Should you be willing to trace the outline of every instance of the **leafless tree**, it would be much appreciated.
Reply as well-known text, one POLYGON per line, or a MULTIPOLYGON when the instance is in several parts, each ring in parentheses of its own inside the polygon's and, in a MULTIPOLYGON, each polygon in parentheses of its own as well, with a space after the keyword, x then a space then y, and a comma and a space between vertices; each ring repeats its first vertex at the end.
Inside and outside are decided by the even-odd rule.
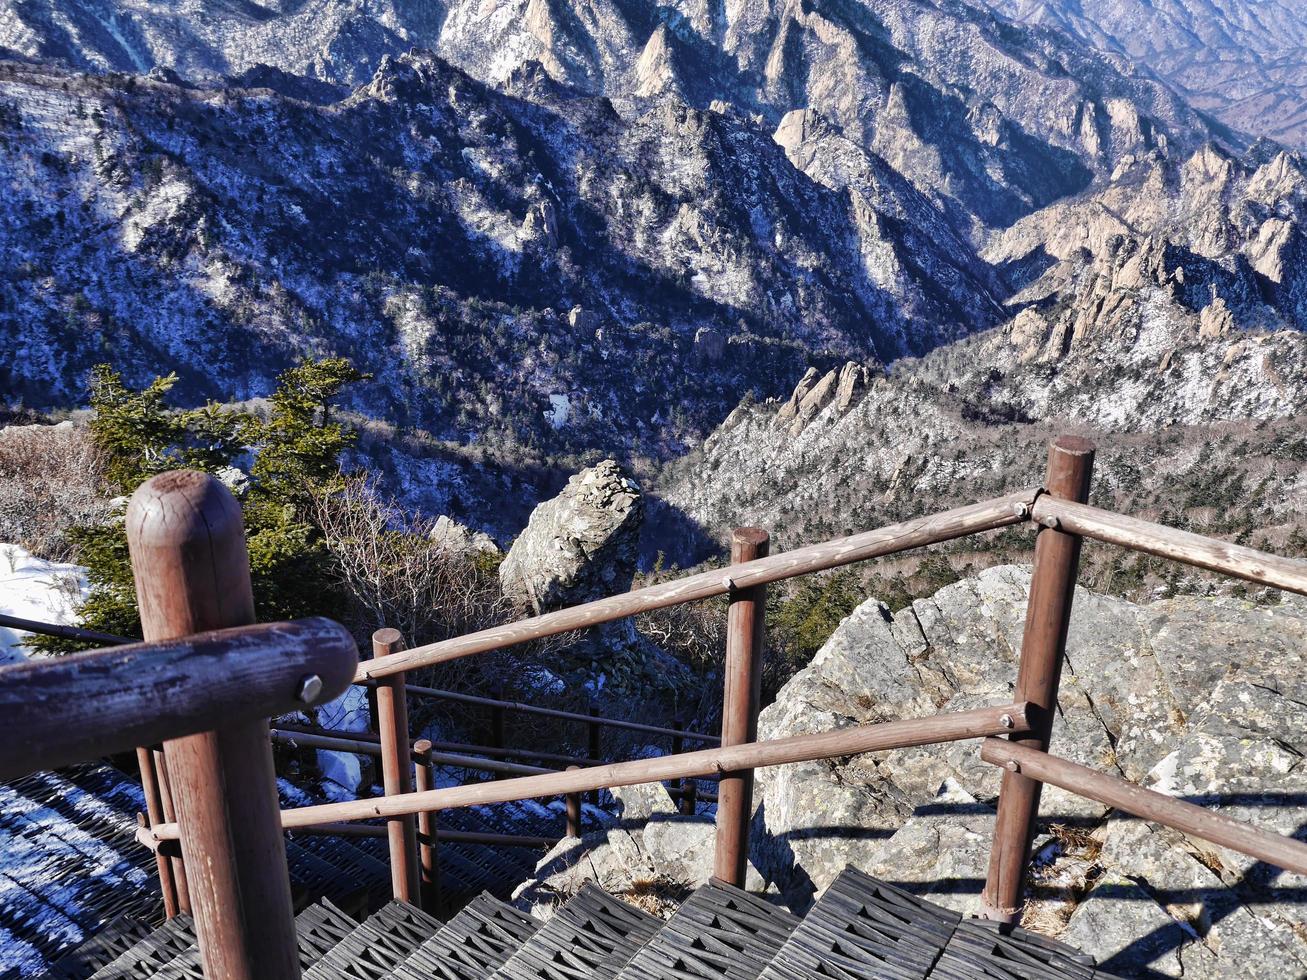
POLYGON ((54 561, 67 561, 75 557, 66 532, 74 525, 99 523, 108 517, 111 503, 100 494, 102 459, 85 427, 68 424, 56 426, 35 425, 0 428, 0 541, 16 544, 33 554, 54 561))

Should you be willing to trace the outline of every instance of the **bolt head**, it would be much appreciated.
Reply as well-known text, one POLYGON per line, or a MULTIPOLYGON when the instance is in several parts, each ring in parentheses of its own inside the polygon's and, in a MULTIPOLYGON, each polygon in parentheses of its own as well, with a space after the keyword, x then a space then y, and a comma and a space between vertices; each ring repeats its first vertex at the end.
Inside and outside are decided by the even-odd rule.
POLYGON ((314 702, 323 691, 323 683, 321 677, 315 673, 302 677, 299 683, 296 696, 299 701, 306 704, 314 702))
POLYGON ((1005 764, 1005 768, 1014 773, 1020 773, 1020 764, 1015 760, 1010 760, 1005 764))
POLYGON ((1056 529, 1060 528, 1060 519, 1055 516, 1046 516, 1041 522, 1044 527, 1051 529, 1056 529))
POLYGON ((1013 505, 1013 510, 1016 516, 1023 519, 1029 516, 1030 510, 1029 505, 1023 502, 1019 502, 1013 505))
POLYGON ((1006 729, 1010 729, 1014 727, 1014 722, 1012 716, 1009 714, 1002 714, 999 719, 999 724, 1006 729))

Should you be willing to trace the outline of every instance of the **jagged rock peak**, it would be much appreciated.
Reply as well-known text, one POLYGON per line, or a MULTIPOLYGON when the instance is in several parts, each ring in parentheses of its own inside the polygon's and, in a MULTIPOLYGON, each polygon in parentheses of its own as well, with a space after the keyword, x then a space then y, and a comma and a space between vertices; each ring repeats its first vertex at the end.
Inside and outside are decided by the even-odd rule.
POLYGON ((606 460, 573 476, 557 496, 536 506, 523 532, 514 542, 499 570, 502 591, 511 602, 540 613, 629 590, 636 565, 639 529, 643 518, 644 502, 640 488, 614 460, 606 460))
POLYGON ((832 369, 823 374, 815 368, 808 368, 790 396, 777 412, 776 423, 780 427, 789 422, 791 435, 798 435, 815 416, 833 402, 841 415, 852 407, 858 395, 869 383, 871 374, 864 365, 850 361, 839 369, 832 369))

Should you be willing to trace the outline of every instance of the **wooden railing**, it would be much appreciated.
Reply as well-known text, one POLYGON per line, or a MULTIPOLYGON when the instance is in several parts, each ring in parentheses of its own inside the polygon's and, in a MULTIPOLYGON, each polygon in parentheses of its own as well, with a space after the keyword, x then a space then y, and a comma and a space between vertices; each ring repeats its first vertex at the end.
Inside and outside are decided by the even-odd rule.
POLYGON ((354 641, 346 629, 325 619, 255 626, 240 508, 220 482, 197 473, 168 473, 150 480, 131 497, 126 525, 147 642, 0 667, 0 776, 9 777, 138 746, 161 745, 157 768, 153 749, 140 749, 148 804, 155 822, 172 818, 185 828, 178 857, 157 853, 167 909, 176 910, 182 893, 194 918, 205 976, 227 980, 291 980, 300 976, 284 845, 267 718, 332 700, 348 688, 358 659, 354 641))
MULTIPOLYGON (((357 665, 352 682, 377 687, 376 735, 286 731, 282 737, 380 756, 383 765, 386 796, 280 811, 280 826, 290 830, 388 836, 395 895, 415 901, 429 900, 438 883, 437 842, 456 838, 438 828, 438 813, 453 808, 561 796, 567 801, 567 833, 580 833, 580 793, 650 782, 720 778, 715 869, 717 877, 742 886, 748 841, 754 768, 983 737, 982 759, 1004 768, 989 871, 982 899, 983 915, 1008 922, 1018 920, 1042 785, 1049 783, 1301 873, 1307 873, 1307 846, 1048 754, 1081 547, 1087 537, 1307 595, 1307 564, 1087 506, 1094 448, 1082 439, 1062 438, 1052 444, 1044 486, 786 553, 768 555, 766 533, 743 528, 734 535, 731 566, 405 651, 400 635, 387 629, 374 636, 374 657, 357 665), (1009 704, 759 742, 755 742, 766 586, 776 581, 1032 521, 1037 525, 1034 566, 1013 700, 1009 704), (410 739, 404 707, 409 694, 533 712, 592 724, 593 716, 407 685, 406 672, 690 601, 725 595, 729 603, 721 738, 622 721, 621 725, 675 737, 671 756, 595 765, 601 753, 592 748, 585 767, 555 771, 503 761, 509 750, 503 744, 470 756, 410 739), (435 789, 431 767, 452 758, 455 765, 498 767, 502 780, 435 789), (697 752, 679 751, 682 741, 720 742, 697 752)), ((156 639, 249 620, 247 571, 242 586, 234 570, 245 556, 222 544, 221 572, 202 581, 186 569, 176 521, 158 523, 172 536, 151 552, 128 514, 147 638, 156 639), (224 598, 239 584, 242 598, 232 610, 224 598)), ((161 768, 142 764, 148 798, 156 800, 141 838, 160 854, 161 875, 170 841, 181 840, 184 857, 172 875, 197 874, 187 841, 206 841, 220 827, 245 822, 236 805, 198 807, 190 797, 199 772, 226 769, 225 792, 240 797, 245 778, 197 749, 185 754, 171 750, 169 742, 161 768)), ((245 894, 206 885, 197 909, 229 908, 245 894)), ((147 483, 162 509, 175 491, 164 476, 147 483)), ((269 752, 265 726, 239 750, 269 752)), ((222 938, 212 923, 199 929, 202 950, 222 938)), ((252 977, 248 970, 212 976, 252 977)), ((293 935, 280 934, 293 954, 293 935)))

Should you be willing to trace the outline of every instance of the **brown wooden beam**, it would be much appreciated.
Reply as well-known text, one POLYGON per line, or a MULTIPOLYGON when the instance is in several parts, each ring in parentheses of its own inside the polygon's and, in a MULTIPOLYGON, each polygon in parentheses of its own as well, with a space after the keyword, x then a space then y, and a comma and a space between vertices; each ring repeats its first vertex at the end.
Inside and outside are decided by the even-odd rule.
POLYGON ((218 727, 227 723, 252 721, 326 701, 348 687, 356 660, 355 645, 345 628, 323 618, 288 623, 248 626, 0 666, 0 778, 11 778, 218 727), (315 677, 313 698, 301 698, 306 678, 315 677))
POLYGON ((1071 501, 1043 495, 1034 505, 1033 516, 1037 522, 1057 521, 1065 531, 1246 580, 1261 585, 1307 595, 1307 561, 1279 556, 1071 501))
MULTIPOLYGON (((727 627, 721 743, 725 748, 756 741, 765 628, 766 585, 757 585, 745 589, 731 588, 727 627)), ((752 816, 753 769, 724 772, 719 783, 714 864, 714 877, 740 889, 744 887, 749 847, 749 826, 752 816)), ((732 535, 732 564, 725 574, 727 582, 733 581, 736 567, 768 556, 770 538, 765 530, 758 528, 737 528, 732 535)))
MULTIPOLYGON (((733 585, 740 590, 1020 523, 1026 521, 1038 491, 1032 489, 820 544, 804 547, 732 568, 733 585)), ((729 591, 720 571, 709 571, 466 635, 415 648, 393 657, 361 663, 355 678, 358 682, 450 661, 480 653, 580 629, 682 603, 724 595, 729 591)))
MULTIPOLYGON (((407 714, 404 673, 393 673, 380 680, 377 686, 377 721, 380 740, 384 792, 389 797, 413 792, 413 764, 407 714)), ((387 825, 393 896, 396 900, 421 905, 421 887, 417 849, 417 828, 414 814, 392 816, 387 825)), ((403 650, 404 644, 400 631, 384 627, 372 635, 373 657, 393 656, 403 650)))
POLYGON ((1292 838, 1272 833, 1213 811, 1137 785, 1118 777, 1098 772, 1065 759, 1003 739, 989 738, 981 744, 981 758, 986 762, 1094 800, 1145 820, 1157 822, 1203 840, 1228 848, 1299 875, 1307 875, 1307 845, 1292 838))
MULTIPOLYGON (((155 699, 175 702, 160 709, 173 713, 198 691, 226 709, 219 728, 164 742, 203 972, 216 980, 300 980, 300 969, 283 835, 278 826, 279 804, 267 723, 250 713, 265 704, 248 698, 259 691, 209 671, 157 692, 155 699)), ((156 475, 136 490, 127 508, 126 529, 145 639, 159 642, 208 630, 253 624, 255 616, 241 510, 230 493, 217 479, 187 470, 156 475)), ((299 649, 309 660, 289 660, 266 641, 276 630, 254 631, 259 643, 245 646, 231 667, 260 663, 260 671, 245 670, 247 682, 261 676, 273 677, 279 698, 301 691, 307 703, 334 687, 334 673, 343 662, 331 639, 339 628, 319 620, 311 629, 322 634, 332 652, 322 655, 299 649), (287 672, 298 673, 294 689, 286 690, 287 672)), ((129 742, 147 745, 153 737, 135 732, 129 742)), ((99 698, 89 701, 99 711, 99 698)))
MULTIPOLYGON (((778 765, 975 738, 1007 732, 1029 731, 1025 703, 1014 703, 797 736, 730 747, 708 749, 677 756, 656 757, 569 771, 439 789, 401 796, 330 803, 282 811, 282 824, 289 829, 324 823, 384 818, 398 814, 509 802, 525 799, 556 797, 571 792, 672 780, 681 777, 702 777, 735 770, 778 765)), ((175 824, 154 828, 161 840, 177 834, 175 824)))
MULTIPOLYGON (((1031 732, 1012 735, 1015 740, 1045 752, 1048 747, 1057 706, 1057 697, 1081 549, 1081 538, 1052 523, 1045 523, 1037 536, 1015 692, 1018 699, 1030 703, 1031 732)), ((1041 784, 1018 773, 1003 773, 987 881, 982 897, 982 916, 1006 923, 1020 919, 1022 893, 1038 814, 1041 784)), ((1050 445, 1045 496, 1084 502, 1088 497, 1095 447, 1085 439, 1063 436, 1050 445)))

